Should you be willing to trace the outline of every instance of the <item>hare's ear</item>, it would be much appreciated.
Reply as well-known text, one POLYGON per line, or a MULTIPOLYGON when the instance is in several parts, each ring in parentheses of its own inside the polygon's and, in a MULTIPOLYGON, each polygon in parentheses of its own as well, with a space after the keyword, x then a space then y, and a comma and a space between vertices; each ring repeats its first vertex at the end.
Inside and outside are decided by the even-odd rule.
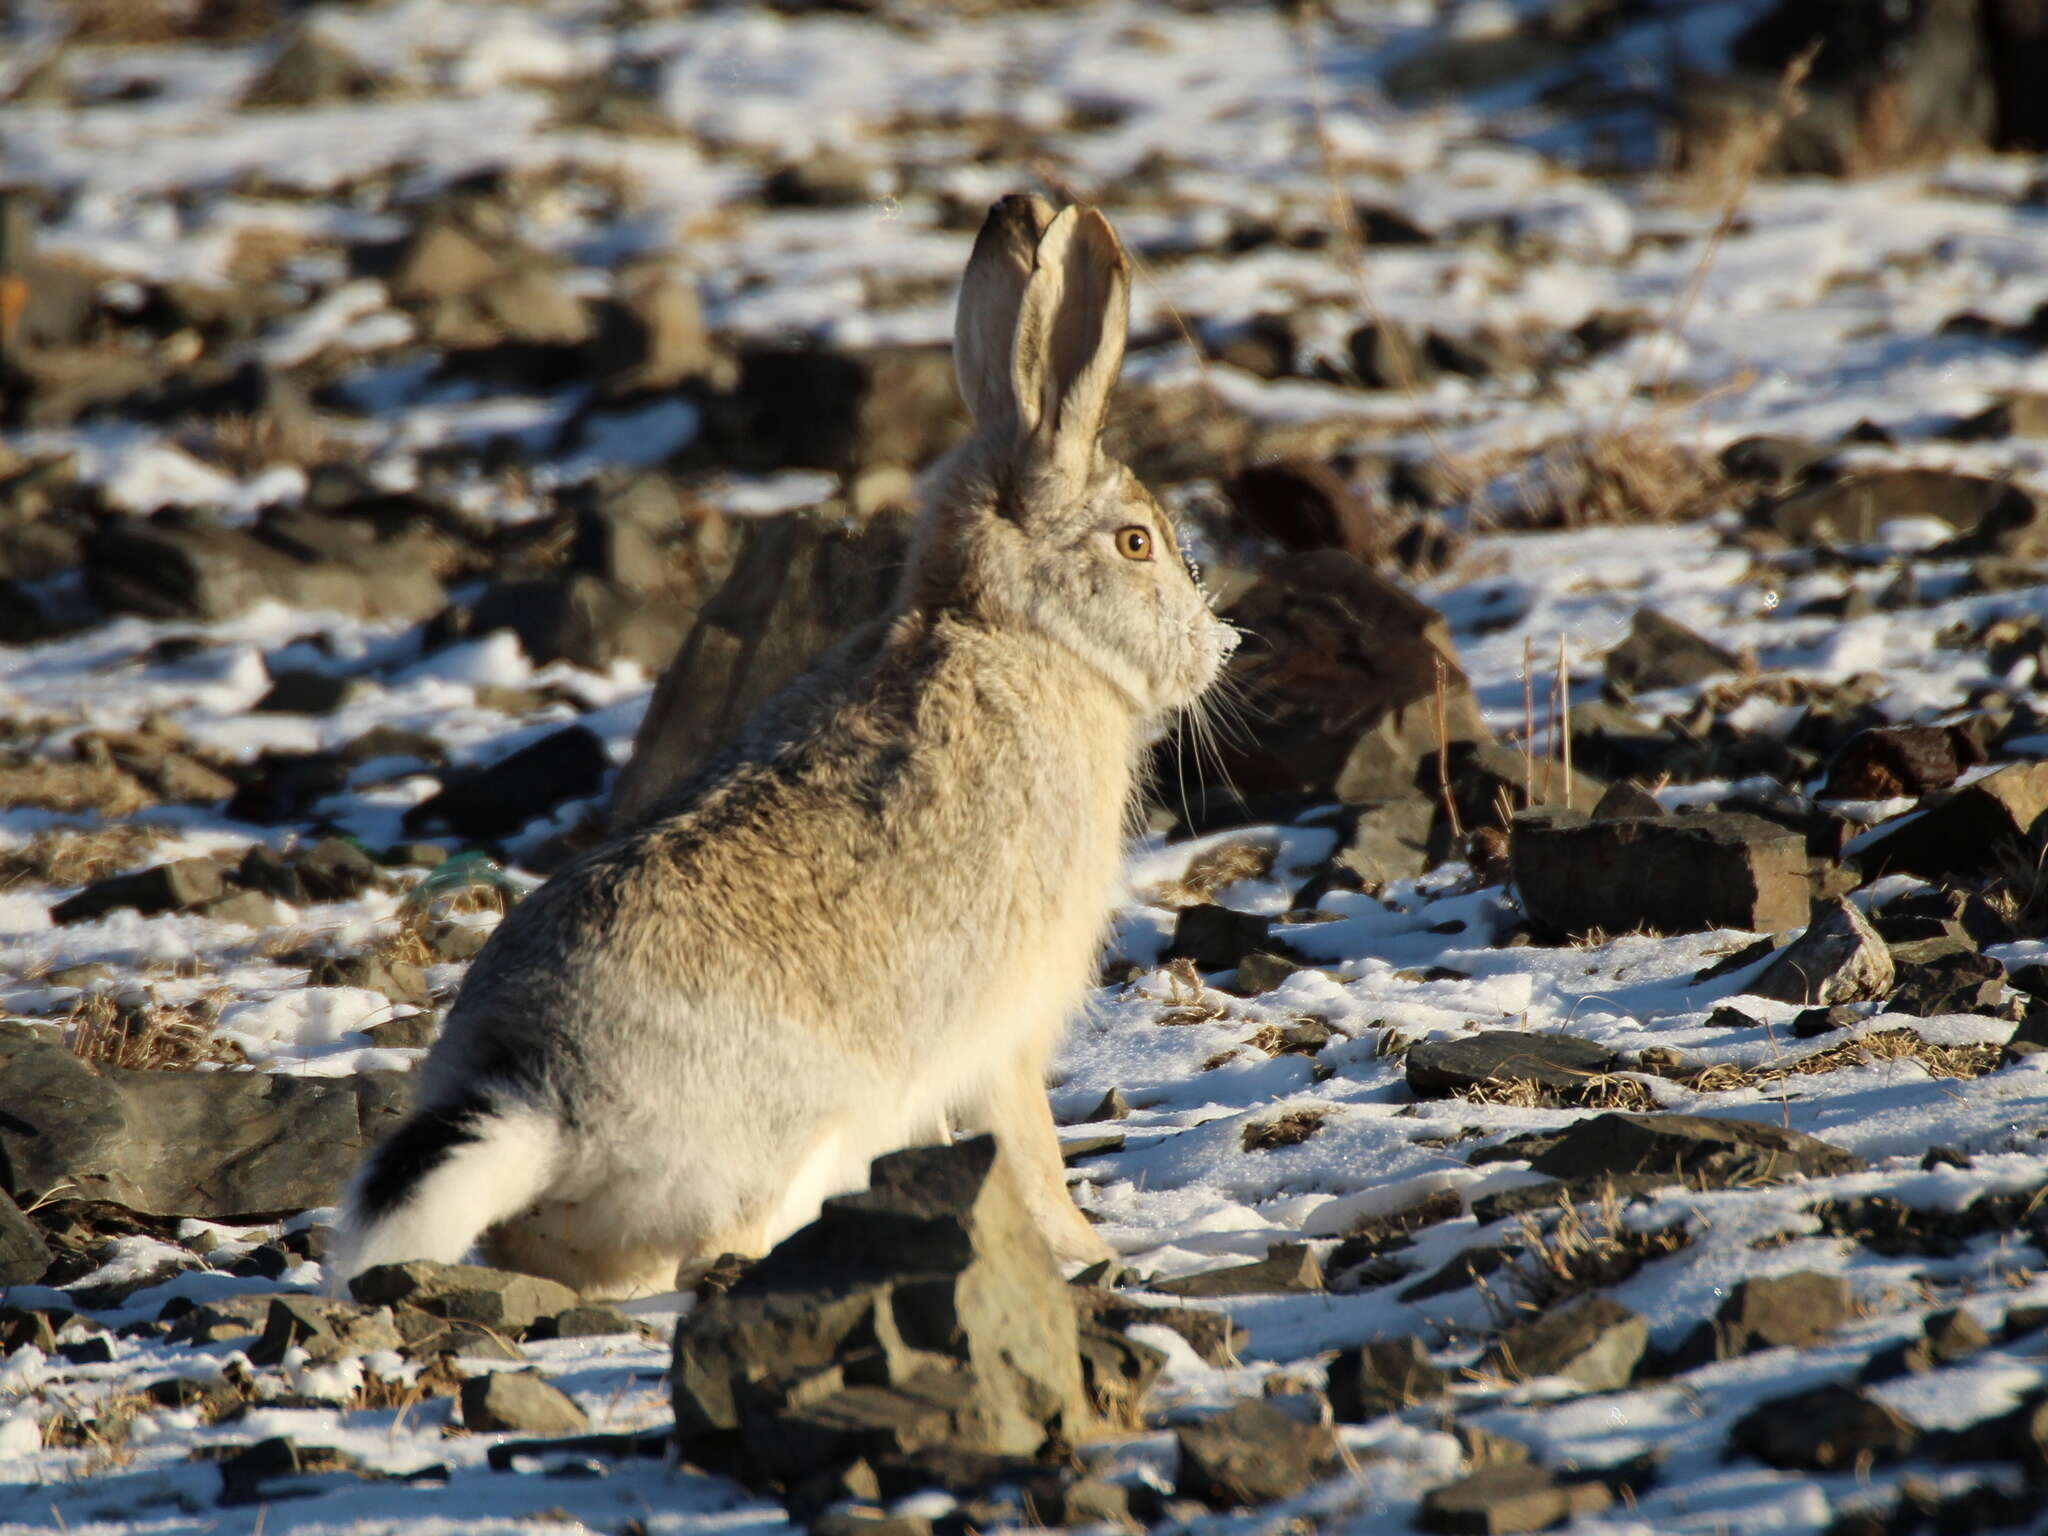
POLYGON ((1036 195, 1012 194, 992 205, 977 238, 963 278, 956 315, 954 362, 960 393, 978 427, 1017 420, 1018 414, 1014 360, 1018 316, 1041 237, 1055 218, 1051 205, 1036 195))
POLYGON ((1035 266, 1018 315, 1014 365, 1020 424, 1056 459, 1072 463, 1093 454, 1121 365, 1127 337, 1130 288, 1130 264, 1108 220, 1096 209, 1069 207, 1056 216, 1038 243, 1035 266))

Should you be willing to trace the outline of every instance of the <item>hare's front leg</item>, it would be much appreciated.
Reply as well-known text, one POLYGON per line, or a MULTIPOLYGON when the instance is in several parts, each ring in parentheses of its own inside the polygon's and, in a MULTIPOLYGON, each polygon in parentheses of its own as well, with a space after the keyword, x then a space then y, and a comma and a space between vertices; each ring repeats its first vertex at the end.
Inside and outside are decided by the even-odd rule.
POLYGON ((1057 1258, 1064 1263, 1091 1263, 1116 1256, 1075 1205, 1067 1185, 1062 1157, 1037 1053, 1029 1052, 994 1077, 977 1105, 968 1107, 965 1117, 973 1128, 993 1133, 1012 1166, 1028 1208, 1057 1258))

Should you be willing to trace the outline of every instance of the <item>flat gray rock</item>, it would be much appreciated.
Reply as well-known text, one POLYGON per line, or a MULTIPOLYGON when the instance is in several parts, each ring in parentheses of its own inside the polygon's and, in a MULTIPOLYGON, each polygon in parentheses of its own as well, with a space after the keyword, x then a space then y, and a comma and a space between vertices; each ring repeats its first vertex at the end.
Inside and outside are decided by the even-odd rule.
POLYGON ((410 1096, 410 1080, 402 1073, 374 1072, 347 1079, 303 1078, 262 1073, 150 1071, 101 1066, 24 1032, 0 1030, 0 1164, 10 1170, 14 1198, 26 1202, 61 1189, 67 1198, 108 1201, 145 1214, 218 1220, 251 1219, 335 1203, 365 1152, 402 1116, 410 1096))
POLYGON ((1617 1054, 1606 1047, 1568 1035, 1506 1031, 1486 1031, 1474 1034, 1419 1042, 1408 1051, 1405 1065, 1407 1086, 1419 1098, 1440 1098, 1484 1087, 1526 1083, 1548 1090, 1567 1090, 1582 1086, 1588 1078, 1612 1072, 1622 1064, 1617 1054))

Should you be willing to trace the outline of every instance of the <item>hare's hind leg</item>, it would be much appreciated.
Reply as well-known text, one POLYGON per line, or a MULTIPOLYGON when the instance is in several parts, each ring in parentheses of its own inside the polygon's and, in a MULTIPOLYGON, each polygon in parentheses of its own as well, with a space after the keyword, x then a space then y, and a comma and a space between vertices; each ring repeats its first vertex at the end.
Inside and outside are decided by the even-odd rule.
POLYGON ((552 1121, 538 1111, 471 1100, 453 1107, 418 1110, 375 1149, 347 1193, 333 1273, 338 1284, 378 1264, 417 1260, 460 1261, 484 1230, 528 1207, 546 1191, 558 1155, 559 1135, 552 1121))
POLYGON ((1028 1210, 1056 1256, 1063 1263, 1090 1263, 1114 1257, 1114 1252, 1097 1233, 1073 1201, 1066 1182, 1064 1162, 1045 1089, 1042 1067, 1035 1053, 1027 1053, 992 1079, 978 1105, 970 1106, 964 1118, 975 1128, 994 1133, 1016 1176, 1028 1210))

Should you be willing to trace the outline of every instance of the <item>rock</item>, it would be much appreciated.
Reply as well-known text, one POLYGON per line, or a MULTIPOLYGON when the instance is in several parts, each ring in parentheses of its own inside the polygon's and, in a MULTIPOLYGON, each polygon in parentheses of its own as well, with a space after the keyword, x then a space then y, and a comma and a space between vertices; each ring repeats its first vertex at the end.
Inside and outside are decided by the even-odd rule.
POLYGON ((1600 1482, 1559 1484, 1550 1472, 1527 1463, 1488 1466, 1425 1494, 1418 1513, 1418 1524, 1424 1531, 1445 1533, 1449 1536, 1505 1536, 1510 1533, 1545 1530, 1581 1515, 1598 1515, 1612 1504, 1612 1493, 1600 1482))
POLYGON ((1732 1452, 1753 1454, 1771 1466, 1792 1470, 1827 1471, 1848 1469, 1866 1460, 1885 1466, 1911 1456, 1922 1436, 1918 1428, 1882 1402, 1848 1385, 1830 1384, 1762 1402, 1731 1427, 1729 1445, 1732 1452))
POLYGON ((1347 1423, 1363 1423, 1417 1404, 1442 1400, 1449 1392, 1450 1376, 1432 1363, 1420 1340, 1411 1335, 1395 1339, 1385 1339, 1339 1352, 1328 1368, 1327 1391, 1335 1419, 1347 1423))
POLYGON ((294 869, 308 897, 315 902, 353 900, 378 883, 380 872, 375 860, 358 845, 341 837, 326 837, 295 857, 294 869))
POLYGON ((555 577, 494 582, 479 597, 470 619, 473 634, 510 629, 530 659, 541 666, 559 660, 599 671, 608 670, 616 660, 631 660, 652 671, 670 663, 689 625, 695 605, 687 599, 673 603, 640 593, 587 571, 574 571, 555 577))
POLYGON ((128 908, 149 916, 165 912, 187 910, 224 895, 226 887, 221 867, 208 858, 187 858, 130 874, 104 877, 49 909, 52 921, 60 925, 96 919, 112 911, 128 908))
POLYGON ((1436 803, 1418 794, 1346 807, 1339 823, 1339 846, 1302 889, 1296 905, 1314 906, 1329 889, 1375 890, 1391 882, 1421 875, 1430 865, 1431 830, 1439 812, 1436 803))
POLYGON ((1957 553, 2030 554, 2040 550, 2039 506, 2028 492, 2014 484, 1932 468, 1900 468, 1870 472, 1801 487, 1779 498, 1768 498, 1750 511, 1751 522, 1772 528, 1799 543, 1824 545, 1867 544, 1877 541, 1885 524, 1898 520, 1930 518, 1947 523, 1958 535, 1957 553))
POLYGON ((321 957, 314 960, 309 970, 308 985, 318 987, 352 987, 381 993, 396 1002, 425 1008, 431 1001, 431 993, 424 972, 413 964, 373 955, 359 955, 343 958, 321 957))
POLYGON ((387 1018, 368 1025, 363 1031, 378 1048, 424 1049, 431 1046, 438 1034, 440 1020, 438 1015, 420 1008, 420 1010, 387 1018))
MULTIPOLYGON (((52 1256, 38 1229, 20 1210, 5 1188, 0 1188, 0 1294, 10 1286, 36 1284, 49 1267, 52 1256)), ((4 1356, 14 1345, 0 1335, 0 1356, 4 1356)))
POLYGON ((1179 1458, 1176 1493, 1224 1509, 1263 1504, 1295 1496, 1341 1468, 1341 1454, 1335 1434, 1327 1425, 1302 1423, 1274 1404, 1251 1399, 1176 1429, 1179 1458))
POLYGON ((1700 1187, 1720 1187, 1747 1182, 1774 1182, 1796 1176, 1819 1177, 1858 1171, 1865 1166, 1860 1157, 1804 1133, 1754 1121, 1687 1114, 1604 1114, 1572 1123, 1529 1159, 1534 1172, 1573 1182, 1611 1175, 1657 1174, 1700 1187))
POLYGON ((1287 979, 1305 968, 1298 960, 1265 951, 1255 951, 1242 957, 1237 965, 1233 990, 1244 996, 1257 996, 1273 990, 1283 984, 1287 979))
POLYGON ((680 1451, 725 1443, 738 1430, 735 1471, 786 1485, 849 1464, 941 1446, 1006 1455, 1033 1456, 1053 1435, 1071 1443, 1093 1422, 1082 1382, 1075 1304, 989 1136, 944 1146, 917 1148, 876 1159, 869 1191, 829 1198, 815 1223, 792 1235, 724 1292, 707 1296, 677 1329, 672 1380, 680 1451))
POLYGON ((323 752, 303 753, 264 753, 243 770, 243 781, 225 808, 225 815, 235 820, 271 825, 302 820, 320 800, 347 788, 351 767, 340 754, 323 752))
POLYGON ((577 1435, 589 1429, 588 1417, 575 1401, 537 1375, 522 1371, 518 1372, 493 1372, 463 1381, 459 1395, 464 1423, 473 1433, 504 1432, 539 1435, 577 1435))
POLYGON ((268 598, 290 607, 337 611, 357 617, 417 621, 437 613, 447 601, 428 548, 433 536, 420 530, 358 545, 345 560, 319 558, 260 539, 255 533, 221 527, 121 520, 97 528, 86 542, 86 584, 91 596, 105 608, 156 619, 210 622, 231 618, 268 598))
POLYGON ((1872 924, 1889 945, 1895 946, 1925 940, 1956 938, 1972 949, 2008 943, 2018 936, 2008 921, 1979 892, 1946 886, 1918 890, 1890 901, 1871 915, 1872 924))
POLYGON ((1719 457, 1720 468, 1732 479, 1771 485, 1785 485, 1800 478, 1809 469, 1827 456, 1827 448, 1808 439, 1784 436, 1756 435, 1736 440, 1723 449, 1719 457))
POLYGON ((2048 1007, 2037 1003, 2028 1008, 2016 1030, 2006 1043, 2001 1055, 2002 1064, 2008 1065, 2048 1051, 2048 1007))
POLYGON ((372 1266, 349 1280, 349 1291, 356 1301, 369 1306, 412 1306, 440 1319, 475 1324, 509 1334, 520 1333, 541 1317, 558 1315, 578 1305, 577 1292, 559 1282, 516 1272, 465 1264, 448 1264, 425 1260, 372 1266))
POLYGON ((311 1496, 330 1491, 334 1483, 320 1481, 336 1474, 361 1474, 360 1459, 349 1453, 326 1446, 301 1446, 284 1437, 275 1437, 232 1450, 217 1463, 223 1487, 218 1502, 223 1508, 254 1504, 265 1507, 285 1499, 311 1496))
POLYGON ((1590 1391, 1619 1390, 1627 1386, 1648 1344, 1648 1323, 1643 1317, 1606 1297, 1595 1295, 1508 1329, 1489 1349, 1484 1359, 1487 1367, 1510 1378, 1525 1379, 1554 1375, 1566 1377, 1590 1391))
POLYGON ((1292 459, 1251 466, 1226 480, 1224 488, 1240 521, 1248 528, 1274 540, 1288 550, 1340 550, 1370 562, 1383 556, 1390 532, 1367 501, 1332 467, 1318 460, 1292 459))
POLYGON ((327 1363, 379 1351, 398 1351, 405 1343, 387 1308, 370 1312, 349 1302, 323 1297, 290 1295, 272 1297, 261 1336, 248 1352, 252 1364, 277 1366, 290 1348, 302 1348, 313 1363, 327 1363))
POLYGON ((1232 970, 1254 952, 1270 952, 1271 916, 1239 912, 1206 902, 1181 909, 1177 914, 1173 936, 1163 958, 1188 958, 1202 971, 1232 970))
POLYGON ((409 833, 442 827, 465 839, 482 839, 510 835, 564 801, 593 796, 602 788, 610 763, 600 738, 580 724, 559 730, 491 764, 450 778, 436 795, 406 811, 400 822, 409 833))
POLYGON ((737 469, 763 472, 796 466, 849 474, 881 464, 923 466, 964 438, 969 423, 955 384, 950 347, 932 345, 887 345, 848 350, 756 344, 741 348, 737 388, 707 401, 708 450, 737 469))
POLYGON ((674 390, 683 384, 710 376, 719 366, 696 285, 684 275, 662 266, 625 275, 614 296, 599 305, 595 335, 587 348, 591 370, 603 380, 603 392, 614 396, 674 390))
POLYGON ((288 669, 273 676, 272 686, 251 708, 257 712, 320 715, 333 713, 361 690, 361 685, 354 679, 307 669, 288 669))
POLYGON ((1182 761, 1204 790, 1228 785, 1241 795, 1293 794, 1360 804, 1416 795, 1419 771, 1439 746, 1434 703, 1440 668, 1445 698, 1445 734, 1452 743, 1491 741, 1439 614, 1351 556, 1333 550, 1284 556, 1226 610, 1226 617, 1249 632, 1229 664, 1228 681, 1257 725, 1223 742, 1220 759, 1206 764, 1175 737, 1155 749, 1164 779, 1170 782, 1182 761))
POLYGON ((1777 955, 1758 977, 1745 987, 1746 994, 1789 1003, 1823 1006, 1880 999, 1890 991, 1895 976, 1891 953, 1882 939, 1854 903, 1837 898, 1817 905, 1806 931, 1777 955))
POLYGON ((906 518, 884 514, 854 528, 823 514, 793 513, 747 521, 740 550, 729 576, 698 613, 694 625, 657 686, 609 805, 607 818, 615 828, 632 824, 681 783, 762 705, 834 645, 880 617, 891 600, 909 536, 906 518))
MULTIPOLYGON (((1578 770, 1565 776, 1561 764, 1530 763, 1517 748, 1499 743, 1452 742, 1448 755, 1448 777, 1461 826, 1469 830, 1503 827, 1503 806, 1510 817, 1516 812, 1541 804, 1582 811, 1599 803, 1608 785, 1578 770)), ((1437 766, 1438 752, 1428 751, 1416 775, 1417 786, 1430 793, 1443 781, 1437 766)), ((1432 848, 1448 854, 1448 823, 1440 813, 1433 829, 1432 848)))
POLYGON ((1970 1313, 1960 1308, 1950 1308, 1929 1315, 1923 1322, 1922 1337, 1906 1346, 1891 1360, 1882 1354, 1872 1361, 1864 1376, 1865 1381, 1881 1380, 1897 1374, 1920 1374, 1959 1362, 1990 1346, 1993 1340, 1985 1327, 1970 1313))
POLYGON ((1979 1014, 1997 1011, 2006 985, 2003 963, 1989 956, 1964 952, 1951 954, 1935 962, 1910 966, 1901 971, 1898 985, 1887 1004, 1887 1011, 1923 1017, 1967 1013, 1979 1014))
POLYGON ((258 843, 250 846, 235 871, 234 879, 246 889, 268 895, 295 906, 304 905, 308 899, 307 892, 297 869, 267 845, 258 843))
POLYGON ((1591 931, 1680 933, 1725 928, 1770 932, 1803 923, 1809 903, 1807 856, 1802 836, 1752 816, 1730 813, 1590 822, 1574 811, 1527 811, 1514 818, 1511 849, 1513 877, 1533 925, 1545 933, 1570 935, 1591 931))
POLYGON ((1481 1088, 1525 1084, 1542 1089, 1567 1093, 1583 1087, 1588 1079, 1621 1069, 1621 1057, 1606 1047, 1568 1035, 1498 1030, 1419 1041, 1406 1054, 1405 1072, 1408 1089, 1418 1098, 1439 1098, 1468 1093, 1481 1088))
POLYGON ((402 304, 419 306, 471 296, 507 270, 504 263, 453 217, 433 212, 413 232, 388 251, 379 251, 372 258, 373 266, 389 262, 389 269, 381 274, 394 300, 402 304))
POLYGON ((1966 732, 1954 727, 1899 726, 1868 729, 1849 739, 1831 764, 1827 782, 1820 793, 1823 798, 1880 799, 1920 795, 1952 785, 1964 770, 1985 761, 1984 749, 1966 732))
POLYGON ((1290 1294, 1322 1291, 1325 1287, 1323 1271, 1312 1247, 1305 1243, 1279 1243, 1274 1245, 1267 1259, 1253 1263, 1203 1271, 1190 1275, 1151 1282, 1147 1288, 1154 1292, 1192 1298, 1208 1298, 1260 1294, 1290 1294))
MULTIPOLYGON (((1210 355, 1215 361, 1264 380, 1281 379, 1294 373, 1299 344, 1296 328, 1288 316, 1277 314, 1259 314, 1243 324, 1229 329, 1210 347, 1210 355)), ((1289 547, 1334 547, 1310 544, 1289 547)))
POLYGON ((1739 1353, 1775 1347, 1806 1348, 1815 1345, 1853 1317, 1853 1297, 1845 1277, 1837 1274, 1803 1272, 1742 1280, 1720 1308, 1716 1318, 1739 1353))
POLYGON ((145 1214, 214 1220, 261 1219, 338 1202, 345 1181, 371 1146, 395 1125, 409 1100, 410 1082, 403 1073, 373 1072, 336 1080, 267 1074, 130 1070, 83 1061, 61 1046, 0 1030, 0 1166, 9 1167, 14 1197, 28 1201, 61 1189, 69 1199, 105 1200, 145 1214))
POLYGON ((378 83, 374 74, 348 50, 313 27, 301 25, 288 32, 283 46, 269 64, 246 88, 240 101, 243 109, 328 107, 375 94, 378 83))
POLYGON ((1703 1322, 1677 1350, 1659 1362, 1660 1372, 1681 1373, 1715 1361, 1731 1360, 1756 1351, 1774 1348, 1808 1349, 1820 1343, 1853 1317, 1853 1296, 1846 1280, 1840 1275, 1802 1272, 1742 1280, 1722 1303, 1713 1321, 1703 1322))
POLYGON ((1741 658, 1655 610, 1642 608, 1636 611, 1629 636, 1606 654, 1605 669, 1606 683, 1624 698, 1655 689, 1689 686, 1718 675, 1741 670, 1741 658))
POLYGON ((551 1318, 540 1318, 525 1331, 529 1340, 599 1337, 634 1333, 633 1321, 617 1308, 606 1305, 582 1305, 568 1308, 551 1318))
POLYGON ((867 203, 873 194, 874 169, 841 149, 817 149, 800 160, 785 162, 766 177, 762 186, 762 201, 769 207, 817 208, 858 206, 867 203))
POLYGON ((1660 817, 1665 814, 1660 804, 1649 792, 1633 782, 1623 781, 1611 784, 1591 809, 1590 816, 1593 821, 1619 820, 1660 817))
POLYGON ((1434 381, 1441 371, 1406 330, 1396 325, 1370 322, 1353 331, 1346 344, 1353 371, 1361 387, 1370 390, 1393 390, 1425 386, 1434 381))
POLYGON ((1076 1285, 1075 1301, 1085 1319, 1120 1333, 1137 1326, 1159 1326, 1174 1332, 1204 1363, 1224 1369, 1237 1364, 1237 1352, 1248 1340, 1248 1334, 1221 1311, 1197 1306, 1153 1306, 1130 1302, 1114 1290, 1076 1285))
POLYGON ((1792 1031, 1796 1038, 1812 1038, 1850 1028, 1862 1020, 1863 1011, 1851 1005, 1807 1008, 1793 1018, 1792 1031))
POLYGON ((204 903, 193 909, 197 914, 214 921, 233 923, 254 929, 267 929, 283 921, 283 911, 271 898, 258 892, 245 890, 231 893, 204 903))

